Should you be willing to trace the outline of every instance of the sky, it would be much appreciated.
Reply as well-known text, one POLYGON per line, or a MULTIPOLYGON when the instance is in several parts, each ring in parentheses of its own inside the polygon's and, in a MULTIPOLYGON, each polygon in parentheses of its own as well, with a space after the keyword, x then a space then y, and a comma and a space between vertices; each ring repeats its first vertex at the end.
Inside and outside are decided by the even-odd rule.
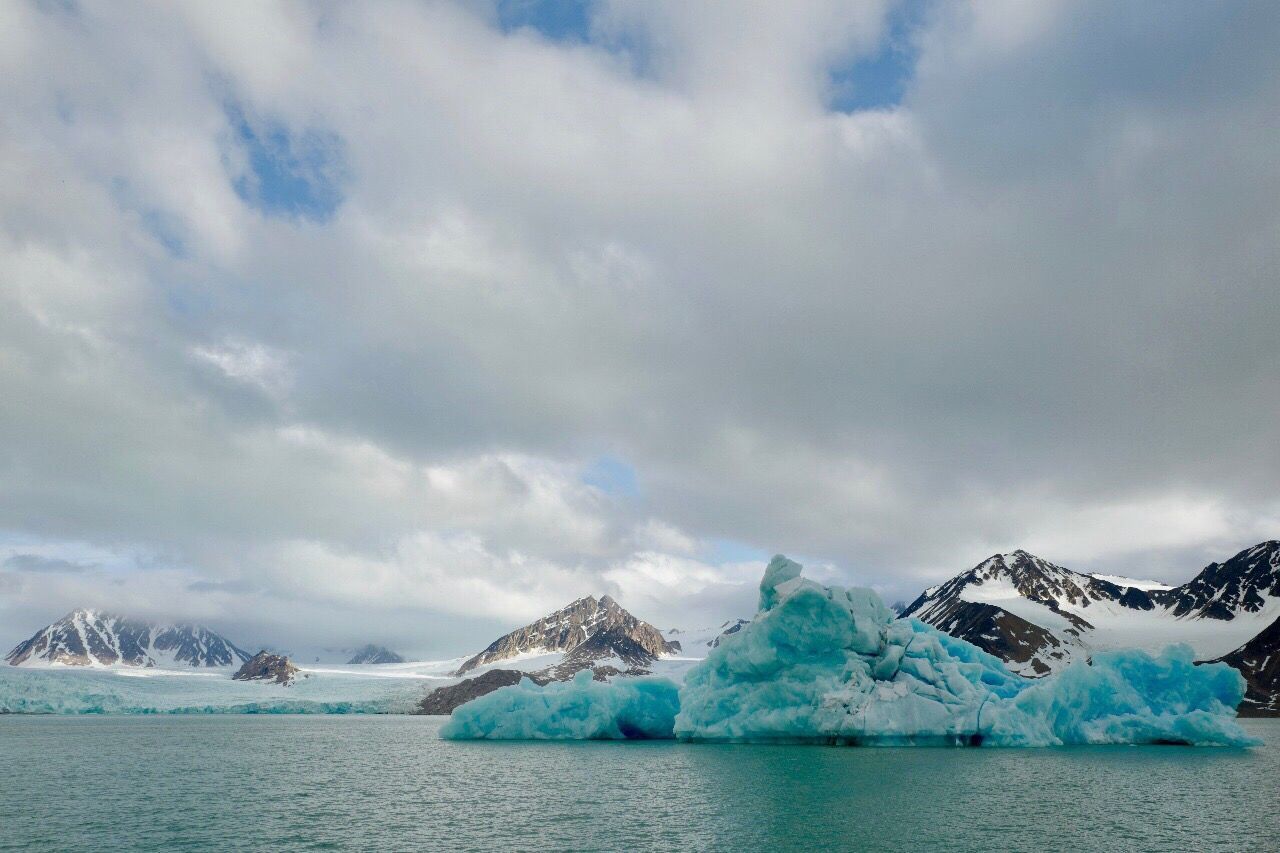
POLYGON ((0 0, 0 643, 8 647, 77 605, 207 623, 246 646, 341 647, 380 641, 415 656, 456 656, 582 595, 607 593, 655 625, 694 628, 751 613, 762 563, 778 551, 804 561, 815 576, 904 599, 997 553, 1022 547, 1067 567, 1179 582, 1280 530, 1280 4, 1055 0, 746 3, 606 0, 232 4, 0 0))

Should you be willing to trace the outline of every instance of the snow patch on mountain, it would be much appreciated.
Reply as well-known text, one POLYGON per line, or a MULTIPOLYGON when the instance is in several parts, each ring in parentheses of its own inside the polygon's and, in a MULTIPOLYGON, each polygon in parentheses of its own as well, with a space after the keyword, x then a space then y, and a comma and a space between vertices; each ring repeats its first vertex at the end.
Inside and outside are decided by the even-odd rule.
POLYGON ((970 570, 926 591, 903 612, 977 645, 1007 661, 1017 672, 1039 676, 1101 651, 1128 648, 1156 651, 1176 642, 1189 645, 1200 660, 1217 658, 1241 646, 1280 617, 1280 542, 1269 541, 1245 550, 1224 563, 1212 563, 1184 585, 1176 586, 1112 575, 1078 573, 1021 550, 994 555, 970 570), (1024 622, 1043 630, 1048 634, 1028 630, 1024 622))
POLYGON ((239 666, 250 658, 249 654, 212 630, 202 626, 183 624, 155 624, 90 609, 78 609, 43 629, 10 651, 5 660, 13 666, 159 667, 163 668, 239 666))

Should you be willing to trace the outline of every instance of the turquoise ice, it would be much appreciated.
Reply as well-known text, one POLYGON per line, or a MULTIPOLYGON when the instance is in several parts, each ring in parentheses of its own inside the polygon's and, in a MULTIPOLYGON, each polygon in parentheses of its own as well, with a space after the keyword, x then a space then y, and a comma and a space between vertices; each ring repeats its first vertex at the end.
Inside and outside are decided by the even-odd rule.
POLYGON ((543 738, 674 737, 688 741, 806 742, 890 745, 1049 746, 1067 744, 1173 743, 1199 745, 1248 745, 1251 741, 1235 720, 1235 709, 1245 692, 1242 676, 1225 664, 1194 665, 1190 648, 1175 645, 1157 656, 1134 650, 1097 654, 1091 664, 1080 663, 1036 682, 1011 673, 1000 660, 916 620, 896 620, 872 590, 822 586, 802 577, 800 565, 779 555, 769 564, 760 588, 760 612, 746 628, 727 638, 688 674, 682 687, 661 679, 619 680, 609 685, 584 679, 538 688, 531 683, 505 688, 461 707, 441 735, 452 738, 543 738), (664 722, 678 708, 669 728, 664 722))
POLYGON ((23 668, 0 665, 0 713, 77 715, 82 714, 306 714, 411 713, 421 695, 424 683, 415 679, 374 677, 329 672, 301 678, 292 686, 231 680, 232 669, 170 672, 138 668, 105 669, 89 667, 23 668))
POLYGON ((591 670, 582 670, 569 682, 556 682, 540 687, 528 679, 477 698, 457 708, 439 734, 446 739, 573 739, 577 740, 670 738, 679 702, 677 684, 664 678, 630 678, 613 683, 593 682, 591 670))

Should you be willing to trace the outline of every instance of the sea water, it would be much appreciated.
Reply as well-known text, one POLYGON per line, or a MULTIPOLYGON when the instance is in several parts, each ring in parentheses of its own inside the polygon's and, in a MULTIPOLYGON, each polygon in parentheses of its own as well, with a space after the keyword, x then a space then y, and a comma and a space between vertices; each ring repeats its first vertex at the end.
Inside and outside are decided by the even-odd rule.
POLYGON ((1280 777, 1280 720, 1243 720, 1264 745, 1250 749, 1160 746, 1027 749, 945 749, 683 744, 671 742, 457 742, 438 739, 442 718, 399 716, 345 717, 323 716, 59 717, 0 715, 0 851, 93 850, 798 850, 1275 851, 1280 837, 1276 787, 1280 777))

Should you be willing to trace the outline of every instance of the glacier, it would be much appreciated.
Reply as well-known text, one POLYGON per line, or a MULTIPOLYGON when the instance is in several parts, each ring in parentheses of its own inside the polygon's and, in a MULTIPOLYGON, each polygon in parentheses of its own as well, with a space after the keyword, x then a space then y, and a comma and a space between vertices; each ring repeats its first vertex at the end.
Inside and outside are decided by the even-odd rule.
POLYGON ((801 565, 778 555, 769 564, 760 585, 759 613, 749 625, 725 640, 687 674, 682 685, 660 678, 592 682, 587 677, 539 688, 529 681, 499 690, 459 707, 440 735, 456 739, 569 739, 646 737, 719 742, 792 742, 873 745, 949 745, 1041 747, 1075 744, 1127 744, 1250 745, 1254 742, 1234 719, 1246 685, 1238 672, 1224 664, 1195 665, 1190 647, 1173 646, 1156 655, 1140 650, 1108 651, 1036 682, 1014 674, 997 658, 914 619, 897 620, 872 589, 825 587, 803 577, 801 565))
POLYGON ((35 714, 290 714, 411 713, 420 695, 423 682, 416 679, 383 677, 343 672, 314 672, 287 688, 276 685, 231 680, 232 667, 178 671, 131 667, 104 668, 78 667, 29 668, 0 666, 0 713, 35 714))

